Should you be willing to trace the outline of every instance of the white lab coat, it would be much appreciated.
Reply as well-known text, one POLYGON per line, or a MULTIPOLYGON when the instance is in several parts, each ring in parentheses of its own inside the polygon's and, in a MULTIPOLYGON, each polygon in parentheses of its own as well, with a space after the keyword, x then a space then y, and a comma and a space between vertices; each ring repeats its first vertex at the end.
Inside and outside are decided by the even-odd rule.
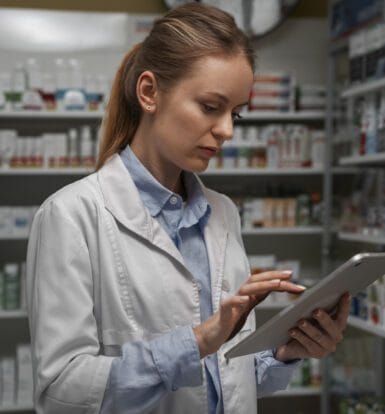
MULTIPOLYGON (((123 343, 140 339, 147 340, 170 331, 176 327, 200 324, 200 310, 198 289, 179 252, 165 231, 146 209, 130 176, 119 156, 115 155, 97 172, 65 187, 46 200, 35 216, 29 240, 27 260, 27 299, 29 311, 33 356, 36 407, 38 414, 90 414, 99 412, 109 374, 112 358, 123 343)), ((218 308, 222 296, 236 292, 249 273, 249 266, 241 240, 239 216, 234 204, 226 197, 202 187, 213 210, 204 233, 209 256, 212 284, 212 298, 214 309, 218 308)), ((241 332, 218 351, 218 358, 226 414, 245 414, 256 413, 256 381, 253 355, 234 359, 226 363, 222 354, 254 328, 254 317, 250 316, 241 332)), ((168 394, 151 414, 199 414, 207 412, 206 383, 202 369, 203 382, 201 386, 181 388, 168 394)))

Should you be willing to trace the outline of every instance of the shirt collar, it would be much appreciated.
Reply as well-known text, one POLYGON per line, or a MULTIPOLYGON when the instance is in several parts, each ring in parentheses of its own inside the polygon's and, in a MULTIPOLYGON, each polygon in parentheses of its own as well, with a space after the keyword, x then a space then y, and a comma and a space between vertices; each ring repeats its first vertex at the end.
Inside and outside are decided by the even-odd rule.
MULTIPOLYGON (((162 185, 148 170, 134 154, 129 145, 120 153, 121 159, 131 175, 134 182, 140 194, 142 201, 149 211, 152 217, 156 217, 163 209, 171 197, 175 196, 180 198, 180 196, 174 193, 162 185)), ((187 194, 187 202, 185 208, 185 213, 181 223, 190 224, 198 222, 206 223, 211 211, 211 210, 200 183, 195 174, 188 172, 184 172, 184 182, 187 194)))

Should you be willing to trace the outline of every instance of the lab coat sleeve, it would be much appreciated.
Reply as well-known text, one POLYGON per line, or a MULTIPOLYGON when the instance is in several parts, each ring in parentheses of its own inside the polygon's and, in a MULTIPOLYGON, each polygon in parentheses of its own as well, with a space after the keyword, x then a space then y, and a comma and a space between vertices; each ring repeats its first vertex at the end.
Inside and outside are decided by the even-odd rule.
POLYGON ((147 342, 143 341, 125 343, 122 348, 123 354, 121 358, 115 358, 112 364, 110 375, 103 402, 101 414, 109 414, 115 411, 120 414, 126 414, 147 413, 156 407, 159 402, 166 394, 176 390, 181 387, 201 385, 203 380, 198 346, 191 326, 177 327, 170 332, 147 342))
POLYGON ((29 240, 26 266, 27 272, 27 301, 29 315, 32 347, 36 409, 39 414, 78 414, 99 412, 109 374, 112 358, 99 355, 99 345, 96 322, 93 312, 93 286, 90 260, 86 243, 79 228, 66 211, 64 206, 52 200, 46 202, 38 211, 34 219, 29 240))

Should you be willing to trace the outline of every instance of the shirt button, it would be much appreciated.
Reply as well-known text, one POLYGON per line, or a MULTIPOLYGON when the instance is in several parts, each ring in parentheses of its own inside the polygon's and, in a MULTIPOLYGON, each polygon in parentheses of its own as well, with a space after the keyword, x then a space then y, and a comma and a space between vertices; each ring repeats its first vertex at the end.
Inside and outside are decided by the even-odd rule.
POLYGON ((224 292, 229 292, 230 290, 230 285, 229 283, 225 278, 222 283, 222 290, 226 291, 224 292))
POLYGON ((177 204, 178 200, 176 196, 172 196, 170 199, 170 203, 173 205, 177 204))

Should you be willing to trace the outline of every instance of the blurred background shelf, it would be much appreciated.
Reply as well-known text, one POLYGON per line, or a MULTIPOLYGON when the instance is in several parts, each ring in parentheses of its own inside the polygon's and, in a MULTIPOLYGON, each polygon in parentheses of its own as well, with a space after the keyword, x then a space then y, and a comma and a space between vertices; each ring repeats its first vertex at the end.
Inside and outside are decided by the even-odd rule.
POLYGON ((385 327, 377 326, 353 316, 349 316, 348 323, 351 326, 355 327, 382 338, 385 338, 385 327))
POLYGON ((340 240, 356 242, 371 243, 369 244, 385 245, 385 236, 378 236, 366 235, 358 233, 343 232, 339 232, 338 237, 340 240))

